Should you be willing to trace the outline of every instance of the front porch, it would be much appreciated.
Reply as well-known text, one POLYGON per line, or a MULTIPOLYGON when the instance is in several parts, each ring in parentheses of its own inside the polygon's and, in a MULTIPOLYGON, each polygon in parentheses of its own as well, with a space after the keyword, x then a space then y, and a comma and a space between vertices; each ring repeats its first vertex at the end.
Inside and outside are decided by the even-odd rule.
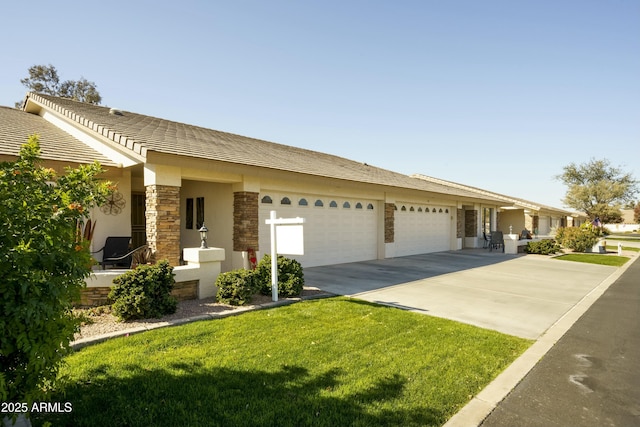
MULTIPOLYGON (((175 278, 175 285, 172 293, 178 300, 197 299, 202 299, 215 296, 217 291, 215 284, 217 278, 221 271, 221 265, 225 258, 225 251, 221 248, 185 248, 184 253, 186 265, 176 266, 173 271, 175 278)), ((79 305, 87 307, 104 305, 108 304, 108 295, 112 287, 114 279, 130 270, 122 269, 111 269, 107 270, 96 270, 85 280, 87 287, 82 290, 79 305)))

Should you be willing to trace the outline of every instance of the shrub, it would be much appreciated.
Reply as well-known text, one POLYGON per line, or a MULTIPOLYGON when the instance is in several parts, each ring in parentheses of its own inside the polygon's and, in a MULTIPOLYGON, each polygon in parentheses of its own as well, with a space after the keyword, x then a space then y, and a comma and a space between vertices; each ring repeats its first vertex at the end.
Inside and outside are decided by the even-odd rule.
POLYGON ((544 239, 536 242, 528 242, 526 248, 526 252, 530 254, 539 254, 544 255, 555 254, 561 250, 560 244, 559 246, 556 241, 552 239, 544 239))
MULTIPOLYGON (((304 279, 302 267, 298 261, 282 256, 278 256, 278 296, 283 297, 299 296, 302 292, 304 285, 304 279)), ((269 295, 272 293, 271 286, 271 255, 265 255, 260 261, 257 266, 254 274, 256 275, 257 281, 260 287, 260 292, 264 295, 269 295)))
POLYGON ((90 274, 91 258, 87 243, 76 234, 77 223, 85 221, 90 208, 103 202, 112 189, 109 183, 97 178, 103 171, 99 164, 95 164, 65 169, 64 175, 58 176, 54 170, 41 166, 39 157, 40 151, 38 137, 34 135, 22 147, 16 161, 0 163, 0 302, 0 401, 29 403, 42 399, 45 388, 56 383, 59 366, 67 352, 79 322, 72 312, 72 302, 79 300, 80 291, 85 285, 84 278, 90 274))
POLYGON ((579 252, 584 252, 593 247, 599 241, 600 232, 598 229, 587 222, 578 227, 572 227, 559 229, 558 233, 556 234, 556 238, 563 247, 579 252))
POLYGON ((163 260, 154 265, 141 265, 129 271, 113 280, 114 286, 109 294, 109 299, 113 301, 112 312, 121 320, 125 320, 162 317, 163 315, 175 313, 177 306, 177 299, 170 295, 175 282, 173 272, 173 267, 169 265, 168 261, 163 260))
POLYGON ((253 271, 242 269, 221 273, 218 277, 215 284, 217 287, 216 301, 222 303, 241 306, 250 303, 252 297, 258 290, 253 271))

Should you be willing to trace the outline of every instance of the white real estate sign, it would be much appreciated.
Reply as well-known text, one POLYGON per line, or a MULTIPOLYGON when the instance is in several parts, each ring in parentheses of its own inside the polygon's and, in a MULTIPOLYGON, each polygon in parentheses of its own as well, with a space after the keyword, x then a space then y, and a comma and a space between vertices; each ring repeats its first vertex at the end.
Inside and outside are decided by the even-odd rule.
POLYGON ((304 218, 276 218, 276 211, 270 211, 270 219, 266 220, 266 224, 270 225, 271 235, 271 262, 272 284, 272 301, 278 301, 278 294, 277 261, 278 253, 293 255, 304 255, 303 230, 302 224, 305 222, 304 218))
POLYGON ((281 225, 276 227, 276 250, 278 254, 295 255, 304 255, 304 250, 303 225, 281 225))

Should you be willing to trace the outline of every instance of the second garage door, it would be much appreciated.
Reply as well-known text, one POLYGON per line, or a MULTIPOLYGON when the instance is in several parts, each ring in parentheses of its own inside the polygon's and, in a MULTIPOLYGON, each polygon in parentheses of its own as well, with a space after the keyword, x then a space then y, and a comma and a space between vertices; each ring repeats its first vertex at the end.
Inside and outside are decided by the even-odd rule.
POLYGON ((398 203, 395 213, 395 250, 396 256, 404 256, 425 253, 445 251, 450 249, 452 223, 451 214, 451 208, 446 206, 432 206, 398 203))

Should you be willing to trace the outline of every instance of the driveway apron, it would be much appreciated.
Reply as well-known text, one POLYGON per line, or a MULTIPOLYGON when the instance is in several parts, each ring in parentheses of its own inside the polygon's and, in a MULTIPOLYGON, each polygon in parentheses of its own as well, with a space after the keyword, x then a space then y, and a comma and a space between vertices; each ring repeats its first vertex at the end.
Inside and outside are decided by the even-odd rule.
POLYGON ((329 292, 457 321, 529 339, 536 339, 617 269, 612 267, 557 260, 551 257, 535 255, 511 255, 480 249, 425 254, 389 259, 305 268, 305 283, 329 292))

